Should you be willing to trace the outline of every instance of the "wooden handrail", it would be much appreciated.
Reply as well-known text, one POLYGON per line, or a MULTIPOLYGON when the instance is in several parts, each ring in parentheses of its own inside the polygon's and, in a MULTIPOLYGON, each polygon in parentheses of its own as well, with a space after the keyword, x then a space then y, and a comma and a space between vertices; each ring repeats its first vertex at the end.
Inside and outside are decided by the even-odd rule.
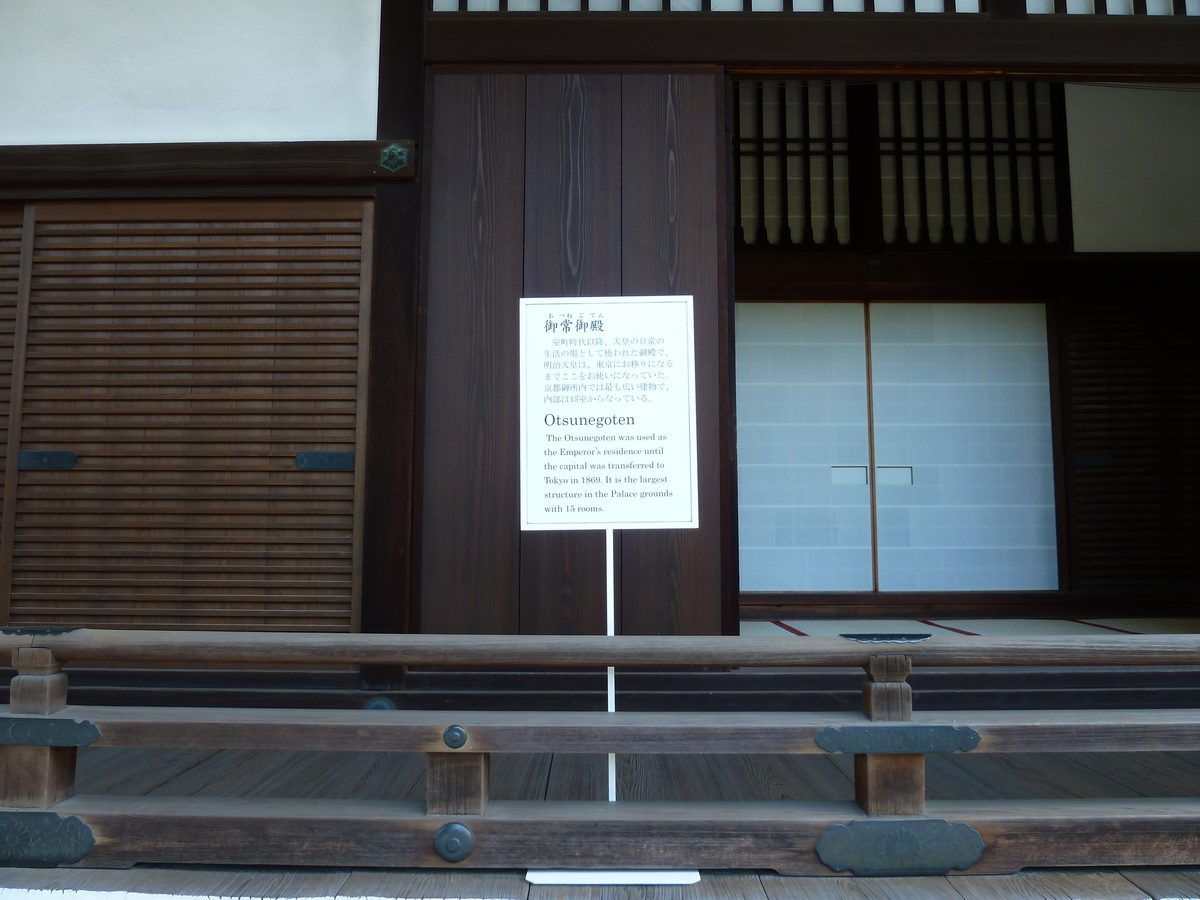
POLYGON ((1051 666, 1200 665, 1200 635, 1144 635, 975 637, 936 634, 918 643, 862 643, 839 636, 824 637, 562 636, 313 634, 79 629, 58 634, 21 634, 0 632, 0 650, 6 658, 14 648, 35 647, 50 649, 59 661, 188 662, 244 664, 393 664, 467 666, 615 666, 862 667, 880 653, 898 653, 910 657, 914 666, 1051 666))

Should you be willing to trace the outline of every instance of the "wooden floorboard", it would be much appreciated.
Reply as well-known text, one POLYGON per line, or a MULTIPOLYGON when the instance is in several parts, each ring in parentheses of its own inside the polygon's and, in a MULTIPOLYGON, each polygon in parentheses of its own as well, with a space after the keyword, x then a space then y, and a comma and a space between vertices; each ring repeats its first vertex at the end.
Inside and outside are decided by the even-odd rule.
POLYGON ((630 886, 626 885, 606 886, 564 886, 536 885, 530 886, 528 900, 768 900, 758 874, 754 873, 706 873, 699 884, 687 885, 630 886))
POLYGON ((946 878, 925 876, 911 877, 852 878, 848 877, 820 878, 783 877, 765 873, 761 878, 768 900, 918 900, 962 900, 961 896, 949 883, 946 878))
POLYGON ((21 868, 0 868, 0 888, 19 888, 43 891, 85 891, 241 898, 324 898, 336 896, 351 874, 349 869, 288 869, 282 868, 139 866, 131 869, 21 868))
POLYGON ((436 870, 408 869, 390 870, 355 870, 338 892, 338 898, 404 898, 408 900, 467 900, 471 898, 487 898, 491 900, 526 900, 529 890, 524 871, 457 870, 452 872, 436 870))
POLYGON ((1200 900, 1200 868, 1172 867, 1144 867, 1120 869, 1121 875, 1155 900, 1200 900))
POLYGON ((1023 871, 1016 874, 973 877, 967 876, 950 876, 946 879, 964 900, 1057 900, 1149 900, 1150 895, 1123 877, 1120 873, 1111 871, 1073 872, 1068 870, 1046 871, 1023 871))

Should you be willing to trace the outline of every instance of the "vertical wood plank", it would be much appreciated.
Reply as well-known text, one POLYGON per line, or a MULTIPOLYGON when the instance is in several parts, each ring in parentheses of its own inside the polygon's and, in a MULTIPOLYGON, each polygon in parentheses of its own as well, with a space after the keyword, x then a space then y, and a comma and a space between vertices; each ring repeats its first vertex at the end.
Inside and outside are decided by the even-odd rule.
MULTIPOLYGON (((621 294, 621 80, 619 75, 528 75, 526 85, 526 146, 524 290, 525 296, 600 296, 621 294)), ((603 533, 586 531, 534 532, 521 533, 520 631, 532 634, 605 634, 605 589, 606 571, 603 533)))
POLYGON ((490 753, 426 753, 427 762, 425 787, 427 813, 431 815, 482 815, 488 806, 490 791, 490 753))
POLYGON ((19 461, 22 408, 29 315, 36 208, 34 204, 26 204, 23 216, 18 272, 8 420, 3 497, 0 507, 0 624, 8 624, 10 620, 17 490, 19 475, 19 461))
POLYGON ((719 163, 717 121, 724 102, 716 69, 713 74, 623 75, 622 294, 692 294, 695 298, 696 369, 700 529, 627 532, 622 536, 622 632, 630 634, 718 634, 722 628, 722 520, 734 511, 721 509, 721 381, 727 374, 721 355, 721 284, 726 255, 723 220, 724 166, 719 163))
POLYGON ((355 464, 353 494, 353 519, 351 610, 351 631, 361 631, 362 611, 363 558, 366 492, 366 456, 368 427, 371 326, 371 309, 373 274, 374 203, 366 200, 363 205, 358 328, 358 363, 355 405, 355 464))
POLYGON ((77 747, 54 747, 7 745, 0 747, 0 806, 23 808, 47 808, 73 794, 77 747))
POLYGON ((435 76, 429 173, 431 198, 429 224, 423 508, 420 629, 425 632, 510 634, 519 632, 518 376, 517 303, 522 291, 525 76, 520 75, 444 74, 435 76))

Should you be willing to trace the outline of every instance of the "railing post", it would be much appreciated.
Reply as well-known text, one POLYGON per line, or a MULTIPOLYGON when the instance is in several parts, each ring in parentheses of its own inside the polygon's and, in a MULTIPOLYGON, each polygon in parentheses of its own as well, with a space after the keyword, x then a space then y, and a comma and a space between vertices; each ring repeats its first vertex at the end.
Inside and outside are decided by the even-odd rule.
MULTIPOLYGON (((0 749, 0 806, 30 808, 47 808, 74 793, 74 785, 77 750, 75 746, 66 747, 3 745, 0 749)), ((46 715, 66 706, 67 677, 61 670, 61 665, 50 650, 42 648, 18 648, 13 651, 13 664, 18 673, 11 681, 9 712, 46 715)))
MULTIPOLYGON (((925 815, 925 759, 923 754, 855 754, 855 782, 856 800, 868 815, 877 816, 896 815, 925 815)), ((863 686, 864 715, 873 720, 894 721, 912 720, 912 690, 906 679, 911 671, 911 657, 899 655, 872 656, 866 668, 868 679, 863 686)))
POLYGON ((490 753, 429 752, 426 756, 426 812, 431 815, 483 815, 489 802, 490 782, 490 753))

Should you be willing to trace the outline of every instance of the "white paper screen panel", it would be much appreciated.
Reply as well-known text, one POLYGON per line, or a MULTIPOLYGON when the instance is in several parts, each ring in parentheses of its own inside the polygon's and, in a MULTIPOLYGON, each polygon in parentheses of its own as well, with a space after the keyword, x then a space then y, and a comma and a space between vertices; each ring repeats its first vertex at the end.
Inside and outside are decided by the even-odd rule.
POLYGON ((872 304, 870 311, 876 462, 879 467, 911 467, 912 479, 878 478, 879 589, 905 591, 981 590, 1052 590, 1058 587, 1049 378, 1044 306, 1033 304, 872 304))
POLYGON ((0 11, 0 145, 234 141, 371 140, 376 137, 380 0, 205 0, 198 2, 143 0, 3 0, 0 11))
POLYGON ((746 591, 868 591, 876 582, 881 591, 1034 590, 1058 587, 1048 363, 1044 306, 1031 304, 871 304, 871 376, 868 384, 865 308, 860 304, 737 304, 736 326, 741 590, 746 591), (872 394, 876 459, 877 564, 872 557, 867 394, 872 394))
POLYGON ((868 461, 867 389, 863 307, 858 304, 737 304, 736 309, 736 345, 741 589, 745 591, 805 591, 872 590, 872 569, 869 489, 866 476, 868 461))

